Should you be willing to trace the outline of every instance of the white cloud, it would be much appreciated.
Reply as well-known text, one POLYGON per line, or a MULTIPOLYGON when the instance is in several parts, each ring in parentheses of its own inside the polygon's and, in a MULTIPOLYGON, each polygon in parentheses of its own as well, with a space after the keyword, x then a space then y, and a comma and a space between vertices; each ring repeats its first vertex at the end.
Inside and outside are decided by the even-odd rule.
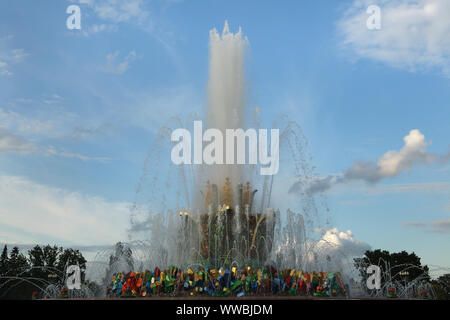
POLYGON ((366 243, 359 240, 355 239, 351 230, 344 231, 340 231, 336 228, 325 230, 317 230, 320 231, 325 231, 321 239, 317 242, 316 247, 317 251, 322 252, 326 255, 335 256, 342 256, 349 257, 362 255, 366 251, 371 249, 370 245, 366 243))
MULTIPOLYGON (((430 164, 434 163, 443 164, 449 160, 446 154, 443 156, 428 152, 427 148, 431 143, 426 141, 424 135, 417 129, 413 129, 403 138, 404 142, 404 146, 399 150, 390 150, 384 154, 375 161, 356 160, 350 168, 343 172, 338 174, 315 178, 309 181, 300 180, 294 183, 290 188, 289 192, 292 193, 304 192, 310 194, 325 191, 335 185, 357 180, 361 180, 371 183, 375 183, 383 179, 396 176, 405 171, 411 170, 414 166, 430 164)), ((404 189, 412 186, 404 185, 404 189)))
POLYGON ((94 134, 104 132, 112 126, 96 124, 94 120, 83 120, 82 127, 78 123, 82 120, 77 115, 66 111, 64 108, 57 106, 63 98, 57 94, 46 95, 43 102, 45 106, 37 108, 35 112, 30 112, 26 115, 10 110, 0 108, 0 154, 20 154, 24 155, 34 153, 46 156, 55 156, 67 158, 73 158, 85 161, 94 161, 105 162, 110 160, 110 158, 104 157, 92 157, 77 153, 66 151, 60 148, 56 148, 46 143, 47 139, 62 139, 85 138, 94 134))
POLYGON ((450 233, 450 218, 446 218, 444 219, 443 219, 431 222, 430 225, 432 228, 431 232, 442 233, 450 233))
POLYGON ((21 154, 27 154, 38 151, 38 148, 32 144, 26 141, 20 137, 8 132, 0 127, 0 154, 12 153, 21 154))
POLYGON ((106 157, 92 157, 77 153, 73 153, 55 149, 53 146, 49 146, 51 147, 41 148, 40 150, 44 155, 51 156, 56 156, 68 158, 73 158, 78 159, 84 161, 90 161, 107 162, 111 160, 110 158, 106 157))
POLYGON ((412 227, 421 228, 426 226, 427 224, 424 222, 406 222, 402 223, 402 225, 412 227))
POLYGON ((158 41, 167 52, 169 56, 179 68, 182 68, 179 54, 175 48, 174 39, 177 33, 167 29, 172 29, 158 12, 164 12, 170 6, 182 2, 182 0, 150 1, 146 2, 142 0, 70 0, 83 5, 87 5, 92 12, 92 15, 101 20, 92 25, 85 25, 82 29, 82 35, 87 36, 104 31, 117 31, 122 23, 126 23, 137 27, 145 32, 147 32, 158 41))
POLYGON ((99 24, 94 24, 82 27, 82 34, 87 37, 96 34, 103 32, 111 32, 116 31, 118 30, 118 26, 112 23, 108 24, 101 23, 99 24))
POLYGON ((428 232, 439 233, 450 233, 450 217, 439 220, 429 222, 407 222, 401 224, 408 227, 414 227, 423 229, 428 232))
POLYGON ((428 182, 424 183, 419 183, 397 184, 382 184, 375 186, 366 187, 364 190, 365 194, 374 195, 386 194, 399 193, 424 192, 431 192, 435 194, 441 193, 444 194, 450 194, 450 182, 428 182))
MULTIPOLYGON (((88 37, 91 35, 107 31, 105 32, 117 31, 120 23, 128 23, 137 25, 144 30, 151 31, 154 24, 154 17, 150 18, 150 11, 147 10, 143 0, 69 0, 81 5, 83 11, 83 6, 93 12, 91 14, 100 20, 96 23, 90 24, 84 24, 82 28, 82 34, 88 37)), ((87 16, 91 16, 90 12, 87 16)))
POLYGON ((0 41, 13 39, 14 37, 14 35, 10 34, 5 36, 4 36, 0 38, 0 41))
POLYGON ((25 52, 26 51, 22 48, 20 49, 15 49, 11 50, 10 59, 17 62, 21 61, 24 57, 28 56, 29 54, 25 52))
POLYGON ((102 1, 97 1, 94 6, 95 10, 99 17, 106 20, 110 20, 116 22, 120 22, 129 21, 135 19, 141 21, 147 17, 148 13, 143 7, 143 0, 104 0, 102 1))
POLYGON ((341 231, 335 228, 329 229, 315 229, 315 231, 321 234, 320 240, 308 240, 303 243, 289 239, 278 247, 275 256, 283 257, 285 266, 291 267, 299 263, 298 266, 307 270, 326 270, 335 272, 339 271, 347 277, 354 277, 355 273, 353 262, 353 258, 364 254, 367 250, 371 250, 371 246, 368 244, 355 238, 351 230, 341 231))
POLYGON ((96 33, 106 30, 107 26, 104 24, 102 24, 98 25, 96 24, 92 26, 91 31, 94 33, 96 33))
POLYGON ((383 178, 396 176, 402 172, 411 169, 414 165, 427 164, 434 162, 437 156, 428 152, 427 147, 431 144, 425 141, 425 137, 418 129, 412 129, 404 139, 404 146, 399 151, 393 150, 387 152, 378 159, 376 163, 371 161, 356 161, 351 168, 348 169, 345 174, 346 178, 351 179, 361 179, 371 182, 375 182, 383 178))
POLYGON ((341 19, 337 24, 338 30, 341 37, 341 44, 352 52, 358 57, 371 59, 385 63, 390 66, 405 69, 410 71, 437 70, 450 77, 450 18, 450 2, 439 0, 355 0, 348 8, 341 19), (381 9, 381 30, 368 30, 366 22, 370 15, 365 12, 369 5, 378 5, 381 9))
POLYGON ((46 156, 55 156, 67 158, 73 158, 78 159, 84 161, 91 161, 106 162, 112 159, 105 157, 92 157, 77 153, 66 152, 66 151, 57 149, 52 146, 41 147, 36 145, 20 136, 5 130, 0 127, 0 155, 5 154, 18 154, 25 155, 33 153, 40 154, 46 156))
POLYGON ((48 104, 60 104, 62 102, 63 98, 59 95, 55 93, 52 94, 44 98, 43 103, 48 104))
POLYGON ((87 138, 91 136, 103 134, 107 134, 114 130, 116 126, 110 123, 102 123, 102 124, 90 126, 77 126, 73 128, 71 135, 72 138, 78 140, 87 138))
POLYGON ((46 95, 41 99, 34 99, 22 98, 12 99, 13 103, 14 109, 8 109, 0 107, 0 127, 13 133, 33 140, 42 140, 47 138, 54 139, 58 139, 72 136, 75 128, 83 128, 86 126, 92 127, 99 126, 99 119, 87 118, 83 118, 61 106, 64 102, 62 97, 56 94, 46 95), (16 106, 16 102, 31 105, 24 108, 21 106, 16 106))
POLYGON ((7 41, 15 37, 12 35, 7 35, 7 36, 0 38, 0 76, 10 76, 14 73, 10 71, 11 65, 19 63, 23 60, 23 58, 29 55, 23 48, 9 50, 9 45, 7 45, 7 41))
POLYGON ((322 264, 322 270, 328 270, 339 271, 346 278, 358 278, 358 273, 353 264, 354 257, 362 256, 368 250, 372 249, 370 245, 355 238, 351 230, 341 231, 336 228, 329 229, 321 229, 315 230, 323 233, 323 234, 320 240, 314 243, 313 249, 310 253, 308 259, 310 262, 317 261, 316 263, 322 264))
MULTIPOLYGON (((347 195, 351 194, 356 195, 358 194, 366 196, 378 196, 388 194, 388 195, 397 194, 406 194, 419 193, 417 194, 431 193, 435 195, 441 195, 446 194, 450 195, 450 182, 431 182, 409 183, 394 183, 390 184, 386 183, 368 184, 363 181, 356 181, 351 183, 340 183, 330 184, 329 194, 339 195, 343 194, 347 195)), ((358 201, 344 201, 345 204, 358 204, 358 201)), ((365 202, 361 202, 362 205, 365 202)))
POLYGON ((116 31, 117 29, 117 27, 113 25, 101 24, 95 24, 91 26, 93 27, 89 27, 89 32, 92 33, 97 33, 105 31, 116 31))
POLYGON ((97 16, 104 20, 110 21, 114 23, 125 22, 130 21, 141 22, 149 16, 149 12, 144 8, 144 4, 143 0, 76 0, 75 2, 87 5, 94 10, 97 16))
POLYGON ((33 100, 29 98, 16 98, 12 100, 15 102, 26 104, 33 102, 33 100))
MULTIPOLYGON (((161 128, 167 126, 176 128, 180 127, 180 123, 175 124, 174 117, 185 123, 187 120, 187 126, 194 113, 199 113, 204 103, 201 95, 189 84, 181 84, 170 87, 163 87, 158 86, 141 90, 125 87, 121 88, 119 97, 112 97, 109 95, 101 93, 104 105, 108 105, 108 117, 116 119, 121 118, 121 123, 111 122, 115 126, 120 127, 124 125, 135 127, 157 135, 161 128), (153 111, 158 109, 158 113, 153 111)), ((83 127, 98 127, 102 123, 95 123, 89 124, 83 123, 83 127)))
POLYGON ((0 175, 0 222, 1 230, 0 239, 5 239, 9 242, 22 243, 44 238, 51 239, 57 239, 65 243, 72 243, 82 245, 89 245, 112 244, 118 241, 126 239, 126 229, 128 225, 129 211, 129 204, 121 202, 109 202, 99 197, 79 193, 39 184, 23 177, 0 175))
POLYGON ((8 64, 6 62, 2 61, 0 61, 0 75, 3 75, 8 76, 12 75, 12 71, 11 73, 8 69, 8 64))
POLYGON ((114 53, 108 54, 106 57, 106 65, 102 67, 101 68, 102 71, 106 73, 117 74, 121 74, 120 75, 124 73, 129 69, 130 65, 136 58, 136 53, 135 51, 131 51, 126 55, 122 61, 118 61, 117 56, 118 58, 119 52, 117 51, 114 53))
POLYGON ((0 127, 8 128, 9 130, 19 132, 23 134, 48 134, 52 131, 54 126, 51 121, 47 120, 45 121, 41 121, 35 118, 26 117, 13 111, 9 110, 4 110, 0 107, 0 127))

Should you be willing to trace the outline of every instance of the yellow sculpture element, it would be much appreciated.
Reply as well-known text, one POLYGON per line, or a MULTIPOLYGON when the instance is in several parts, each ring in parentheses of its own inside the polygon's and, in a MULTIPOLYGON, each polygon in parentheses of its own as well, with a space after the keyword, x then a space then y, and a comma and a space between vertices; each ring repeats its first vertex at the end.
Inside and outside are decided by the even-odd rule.
MULTIPOLYGON (((184 212, 184 216, 185 216, 195 223, 199 231, 200 229, 201 231, 201 227, 200 222, 187 212, 184 212)), ((182 212, 180 212, 180 217, 182 214, 182 212)))
POLYGON ((231 206, 232 204, 232 189, 230 180, 228 177, 225 179, 225 183, 223 187, 222 199, 222 203, 226 205, 227 206, 231 206))
POLYGON ((262 278, 262 273, 261 269, 258 269, 257 272, 257 279, 258 279, 257 281, 260 285, 262 278))
POLYGON ((210 272, 212 277, 217 278, 218 274, 217 270, 215 269, 211 269, 210 272))
POLYGON ((253 249, 255 245, 255 242, 258 228, 261 222, 265 219, 266 215, 262 215, 258 220, 256 225, 255 228, 253 235, 251 244, 250 249, 253 249))
POLYGON ((243 206, 245 209, 245 205, 250 204, 250 194, 251 190, 250 186, 250 182, 247 182, 245 187, 243 191, 243 197, 242 195, 243 202, 243 206))
POLYGON ((212 193, 211 189, 211 185, 209 179, 207 182, 206 190, 205 201, 205 206, 207 211, 209 206, 212 202, 212 197, 211 193, 212 193))

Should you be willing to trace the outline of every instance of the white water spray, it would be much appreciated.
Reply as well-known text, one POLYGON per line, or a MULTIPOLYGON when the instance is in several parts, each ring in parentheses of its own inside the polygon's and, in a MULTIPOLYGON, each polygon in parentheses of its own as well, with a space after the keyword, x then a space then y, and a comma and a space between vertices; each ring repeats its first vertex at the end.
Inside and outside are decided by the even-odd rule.
MULTIPOLYGON (((245 51, 249 44, 247 38, 243 36, 240 26, 238 32, 234 34, 230 32, 228 23, 226 20, 222 34, 220 35, 215 28, 210 31, 210 48, 208 98, 206 112, 206 124, 208 128, 218 128, 224 135, 226 129, 236 129, 245 127, 245 84, 244 57, 245 51)), ((229 177, 233 183, 244 182, 245 166, 239 165, 211 165, 202 168, 208 178, 221 186, 225 181, 225 177, 229 177)), ((200 181, 201 184, 206 181, 200 181)))

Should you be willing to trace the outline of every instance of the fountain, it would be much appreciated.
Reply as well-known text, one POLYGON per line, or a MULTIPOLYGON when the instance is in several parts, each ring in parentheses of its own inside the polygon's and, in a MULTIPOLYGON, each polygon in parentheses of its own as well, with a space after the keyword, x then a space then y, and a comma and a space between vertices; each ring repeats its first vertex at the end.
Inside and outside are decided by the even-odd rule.
MULTIPOLYGON (((163 266, 174 264, 184 268, 194 265, 208 266, 214 268, 251 265, 257 267, 268 263, 283 267, 315 267, 312 254, 313 246, 308 242, 314 239, 313 230, 323 226, 321 219, 327 212, 319 214, 318 206, 325 205, 321 195, 314 196, 303 193, 299 195, 297 207, 304 212, 296 213, 289 210, 286 217, 282 217, 279 210, 273 208, 272 194, 277 182, 272 175, 259 175, 261 164, 205 164, 199 163, 174 165, 166 162, 171 132, 178 128, 189 128, 198 115, 192 114, 185 123, 178 117, 171 118, 161 129, 145 163, 143 173, 136 192, 136 198, 131 215, 130 239, 148 241, 150 255, 144 264, 163 266)), ((253 128, 258 130, 262 127, 258 108, 251 114, 245 94, 245 81, 244 58, 249 42, 240 28, 236 34, 231 33, 226 21, 223 31, 220 35, 216 29, 210 30, 210 47, 209 78, 205 119, 205 128, 215 128, 224 133, 228 129, 253 128)), ((299 126, 285 117, 278 117, 272 126, 280 131, 280 161, 285 164, 285 177, 298 177, 307 181, 313 174, 306 151, 307 142, 299 126)), ((281 178, 279 184, 284 184, 281 178)), ((196 151, 194 146, 194 159, 196 151)))
POLYGON ((34 290, 32 298, 35 299, 62 298, 91 298, 96 296, 96 286, 91 283, 83 283, 79 289, 75 290, 68 290, 66 285, 67 279, 67 275, 66 270, 68 266, 67 263, 63 272, 53 267, 43 266, 29 267, 21 269, 17 275, 10 275, 8 272, 0 276, 0 298, 7 294, 9 290, 20 284, 25 283, 36 289, 34 290), (32 276, 32 274, 37 271, 48 274, 48 277, 42 277, 32 276))
MULTIPOLYGON (((328 209, 322 195, 312 195, 307 192, 300 192, 295 207, 299 212, 289 210, 282 216, 279 210, 274 208, 279 200, 273 195, 286 184, 285 177, 294 177, 306 183, 315 177, 307 152, 307 142, 299 125, 285 117, 276 118, 272 126, 280 131, 280 166, 281 178, 276 180, 274 175, 259 176, 260 164, 205 164, 195 161, 191 164, 164 165, 168 152, 167 144, 174 129, 189 127, 192 120, 198 119, 198 115, 192 114, 185 123, 178 117, 172 118, 162 127, 145 163, 144 171, 136 192, 137 199, 132 209, 130 239, 148 245, 139 252, 146 255, 140 264, 152 272, 138 273, 134 279, 148 279, 149 287, 142 294, 169 292, 180 295, 181 286, 192 294, 204 291, 212 295, 223 294, 235 286, 234 294, 273 294, 278 293, 348 296, 349 268, 353 265, 347 261, 351 256, 337 250, 333 256, 329 254, 335 244, 314 237, 316 230, 324 230, 329 226, 328 209), (204 283, 214 283, 225 291, 209 290, 204 283)), ((235 34, 231 33, 227 21, 221 35, 214 29, 210 31, 210 50, 208 96, 205 116, 206 127, 220 130, 261 127, 259 109, 255 107, 253 115, 249 114, 245 92, 244 53, 249 43, 241 29, 235 34)), ((115 284, 115 295, 120 294, 120 285, 127 276, 116 269, 115 284)), ((137 287, 131 283, 125 282, 125 291, 137 287)), ((407 290, 401 290, 397 282, 398 293, 405 297, 407 290)), ((387 294, 386 287, 377 295, 387 294)))
MULTIPOLYGON (((297 197, 296 212, 287 209, 284 216, 274 207, 283 201, 273 196, 291 177, 307 182, 315 177, 306 149, 307 142, 300 127, 286 117, 277 118, 272 127, 280 130, 280 161, 286 171, 278 182, 273 175, 259 175, 260 164, 204 164, 200 163, 173 165, 169 160, 168 142, 174 129, 187 127, 198 115, 192 114, 185 123, 179 118, 173 117, 161 128, 145 162, 143 172, 136 191, 136 200, 131 211, 129 237, 133 252, 121 244, 116 245, 114 255, 108 250, 98 254, 98 263, 107 265, 106 256, 110 257, 103 286, 109 286, 108 296, 142 296, 187 293, 191 295, 205 293, 222 296, 251 294, 258 295, 285 294, 345 297, 349 295, 345 270, 350 264, 345 265, 346 252, 339 252, 333 257, 328 253, 333 244, 314 237, 316 230, 329 226, 328 213, 323 196, 300 192, 297 197)), ((249 43, 241 29, 235 34, 231 33, 227 21, 221 35, 214 29, 210 31, 210 53, 208 94, 205 126, 222 131, 248 127, 260 129, 261 123, 258 107, 254 109, 253 115, 249 114, 245 91, 244 52, 249 43)), ((421 277, 405 285, 386 267, 387 273, 383 274, 383 289, 366 294, 375 297, 390 295, 409 297, 419 291, 434 296, 421 277)), ((22 277, 0 277, 7 282, 18 280, 37 283, 44 297, 59 297, 64 290, 66 276, 64 272, 54 281, 22 277)), ((91 297, 95 294, 85 285, 82 290, 65 292, 70 297, 91 297)))

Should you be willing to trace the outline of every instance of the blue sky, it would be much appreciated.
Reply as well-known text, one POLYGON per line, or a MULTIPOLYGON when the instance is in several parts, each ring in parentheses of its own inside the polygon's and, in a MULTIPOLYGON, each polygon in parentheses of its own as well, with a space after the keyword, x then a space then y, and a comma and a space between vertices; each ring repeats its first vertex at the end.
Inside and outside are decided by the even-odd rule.
POLYGON ((325 190, 333 227, 353 231, 353 236, 374 248, 414 251, 428 264, 450 268, 450 166, 448 159, 450 128, 450 40, 449 5, 439 0, 374 1, 187 1, 93 0, 36 2, 38 1, 1 1, 0 9, 0 242, 15 243, 55 242, 64 245, 86 245, 109 244, 125 238, 129 220, 129 206, 133 201, 145 158, 160 127, 173 115, 185 117, 192 111, 203 113, 208 75, 208 51, 209 31, 214 27, 221 30, 226 19, 235 33, 240 25, 250 44, 246 66, 250 106, 261 107, 263 124, 269 127, 276 116, 284 114, 301 124, 319 177, 341 177, 358 159, 375 163, 389 151, 401 151, 411 130, 416 129, 423 135, 421 150, 401 153, 402 163, 393 174, 377 174, 376 183, 369 183, 360 178, 332 184, 325 190), (368 4, 377 4, 381 7, 382 30, 366 30, 368 4), (81 30, 68 30, 66 7, 78 4, 82 13, 81 30))

